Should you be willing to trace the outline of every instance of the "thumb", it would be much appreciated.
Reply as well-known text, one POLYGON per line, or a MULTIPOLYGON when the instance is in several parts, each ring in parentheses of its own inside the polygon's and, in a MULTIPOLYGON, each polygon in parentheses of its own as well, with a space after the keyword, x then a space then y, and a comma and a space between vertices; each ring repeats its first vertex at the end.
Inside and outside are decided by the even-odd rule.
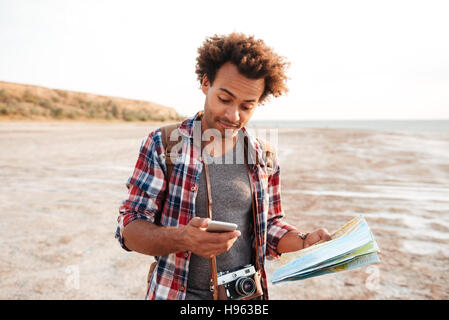
POLYGON ((319 230, 321 231, 321 232, 320 236, 322 241, 327 241, 332 240, 331 236, 328 231, 327 229, 323 228, 319 230))
POLYGON ((190 220, 189 224, 194 227, 201 228, 205 228, 207 227, 210 220, 211 219, 207 218, 194 217, 194 218, 190 220))

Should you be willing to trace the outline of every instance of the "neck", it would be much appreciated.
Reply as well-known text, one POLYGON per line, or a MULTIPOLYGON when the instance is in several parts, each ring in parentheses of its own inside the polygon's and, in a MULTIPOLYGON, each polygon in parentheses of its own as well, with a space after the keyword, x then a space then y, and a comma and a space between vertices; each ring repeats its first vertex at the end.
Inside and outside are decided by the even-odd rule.
POLYGON ((201 148, 203 152, 206 151, 212 156, 216 157, 224 154, 231 150, 235 147, 237 140, 237 135, 230 136, 226 136, 220 135, 219 136, 207 134, 205 135, 206 130, 210 129, 205 120, 204 115, 201 120, 201 133, 202 131, 201 143, 202 147, 201 148))

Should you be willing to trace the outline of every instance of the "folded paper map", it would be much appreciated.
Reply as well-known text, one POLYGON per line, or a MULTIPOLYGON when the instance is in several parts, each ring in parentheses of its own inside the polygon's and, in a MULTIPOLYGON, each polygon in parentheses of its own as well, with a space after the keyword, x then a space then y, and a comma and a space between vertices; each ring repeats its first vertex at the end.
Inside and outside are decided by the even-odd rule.
POLYGON ((331 240, 313 245, 297 252, 294 259, 275 270, 271 280, 273 284, 288 281, 300 280, 335 272, 354 269, 374 263, 379 262, 378 254, 379 249, 370 229, 363 216, 359 215, 351 220, 331 234, 331 240))

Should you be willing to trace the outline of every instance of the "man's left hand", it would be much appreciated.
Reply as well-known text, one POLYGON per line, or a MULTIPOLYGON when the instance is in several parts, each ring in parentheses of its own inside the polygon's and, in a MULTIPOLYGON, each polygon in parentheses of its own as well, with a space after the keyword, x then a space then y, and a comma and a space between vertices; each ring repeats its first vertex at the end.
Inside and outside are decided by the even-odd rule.
POLYGON ((306 248, 318 242, 323 242, 331 240, 331 237, 327 229, 323 228, 322 228, 310 233, 305 239, 304 244, 304 248, 306 248))

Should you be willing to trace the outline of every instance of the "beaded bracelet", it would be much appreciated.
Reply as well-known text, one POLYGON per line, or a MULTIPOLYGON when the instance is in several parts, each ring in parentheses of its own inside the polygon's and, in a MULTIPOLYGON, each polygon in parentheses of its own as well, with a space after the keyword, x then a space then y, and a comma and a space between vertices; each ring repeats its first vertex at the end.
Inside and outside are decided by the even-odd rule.
POLYGON ((303 248, 301 249, 305 249, 304 248, 305 241, 307 237, 309 234, 310 233, 305 233, 299 232, 298 234, 299 238, 301 238, 303 242, 303 244, 302 242, 303 248))

